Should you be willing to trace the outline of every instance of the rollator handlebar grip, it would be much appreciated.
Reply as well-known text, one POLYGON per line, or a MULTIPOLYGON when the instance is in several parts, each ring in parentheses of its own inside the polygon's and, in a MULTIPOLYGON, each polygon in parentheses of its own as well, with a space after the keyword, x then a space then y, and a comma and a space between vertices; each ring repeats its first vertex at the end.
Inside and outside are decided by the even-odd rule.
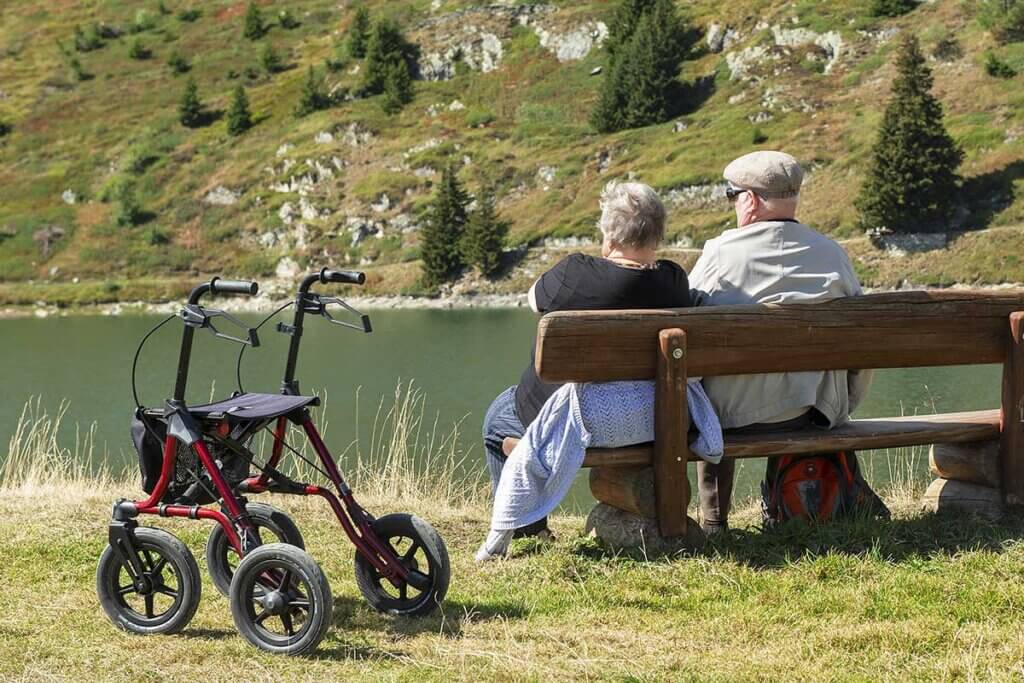
POLYGON ((250 281, 228 280, 215 277, 210 284, 210 291, 214 294, 233 294, 256 295, 259 289, 258 283, 250 281))
POLYGON ((321 283, 335 283, 354 284, 361 285, 365 283, 366 279, 365 273, 356 271, 337 271, 324 268, 320 274, 320 279, 321 283))

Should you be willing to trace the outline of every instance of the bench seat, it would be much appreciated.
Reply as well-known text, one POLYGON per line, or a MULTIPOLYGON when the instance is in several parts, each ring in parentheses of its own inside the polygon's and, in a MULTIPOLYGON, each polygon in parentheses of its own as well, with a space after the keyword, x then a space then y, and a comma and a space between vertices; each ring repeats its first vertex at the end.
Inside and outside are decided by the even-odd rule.
MULTIPOLYGON (((760 434, 725 434, 725 457, 732 458, 764 457, 774 455, 877 449, 944 443, 975 442, 998 438, 1000 431, 1000 409, 930 415, 874 419, 858 419, 832 430, 807 429, 795 431, 760 434)), ((651 465, 653 461, 653 445, 649 443, 619 448, 588 448, 583 467, 618 467, 651 465)), ((502 449, 508 454, 519 440, 506 439, 502 449)))

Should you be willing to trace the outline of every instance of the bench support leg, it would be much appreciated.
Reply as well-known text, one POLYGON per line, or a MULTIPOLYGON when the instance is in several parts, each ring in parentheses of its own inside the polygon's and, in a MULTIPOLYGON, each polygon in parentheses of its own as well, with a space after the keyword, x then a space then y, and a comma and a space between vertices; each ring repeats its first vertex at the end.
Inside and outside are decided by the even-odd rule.
POLYGON ((1002 488, 1006 502, 1011 505, 1024 505, 1024 342, 1021 337, 1024 332, 1024 312, 1017 312, 1010 315, 1010 325, 1011 337, 1006 360, 1003 367, 1001 436, 1000 443, 1000 458, 1002 481, 1002 488))
POLYGON ((681 328, 665 329, 659 333, 658 368, 655 383, 655 410, 654 475, 657 513, 660 533, 665 537, 684 536, 687 530, 687 512, 690 496, 690 489, 687 475, 689 416, 686 391, 687 376, 686 365, 686 334, 681 328))

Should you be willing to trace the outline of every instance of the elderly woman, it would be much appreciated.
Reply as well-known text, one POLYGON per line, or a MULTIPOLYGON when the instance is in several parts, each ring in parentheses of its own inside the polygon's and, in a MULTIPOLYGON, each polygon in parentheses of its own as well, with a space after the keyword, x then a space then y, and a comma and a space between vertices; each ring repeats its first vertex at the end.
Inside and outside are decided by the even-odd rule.
MULTIPOLYGON (((561 310, 629 309, 686 307, 691 305, 688 280, 685 271, 674 262, 656 259, 656 251, 664 237, 666 212, 656 192, 645 184, 612 182, 603 189, 600 205, 602 211, 598 226, 603 236, 601 258, 578 253, 567 256, 539 278, 530 289, 529 302, 534 311, 541 314, 561 310)), ((559 386, 542 382, 537 376, 531 350, 531 357, 518 384, 510 387, 497 396, 488 410, 484 421, 483 436, 493 492, 497 490, 506 458, 502 450, 502 442, 507 437, 520 438, 559 386)), ((546 517, 515 531, 515 536, 537 536, 550 539, 546 517)))

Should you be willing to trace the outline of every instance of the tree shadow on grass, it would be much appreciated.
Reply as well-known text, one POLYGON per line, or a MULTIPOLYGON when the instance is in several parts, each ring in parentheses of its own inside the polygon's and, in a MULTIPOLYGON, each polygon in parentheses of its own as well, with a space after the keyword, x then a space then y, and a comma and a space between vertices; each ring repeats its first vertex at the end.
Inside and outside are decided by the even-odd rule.
POLYGON ((1001 169, 969 178, 964 181, 962 193, 969 214, 964 222, 966 229, 977 230, 987 228, 1000 213, 1013 204, 1015 197, 1015 182, 1024 178, 1024 161, 1018 160, 1001 169))
POLYGON ((699 77, 690 82, 678 82, 669 97, 670 118, 691 114, 699 110, 704 103, 713 96, 716 90, 715 76, 712 74, 699 77))

